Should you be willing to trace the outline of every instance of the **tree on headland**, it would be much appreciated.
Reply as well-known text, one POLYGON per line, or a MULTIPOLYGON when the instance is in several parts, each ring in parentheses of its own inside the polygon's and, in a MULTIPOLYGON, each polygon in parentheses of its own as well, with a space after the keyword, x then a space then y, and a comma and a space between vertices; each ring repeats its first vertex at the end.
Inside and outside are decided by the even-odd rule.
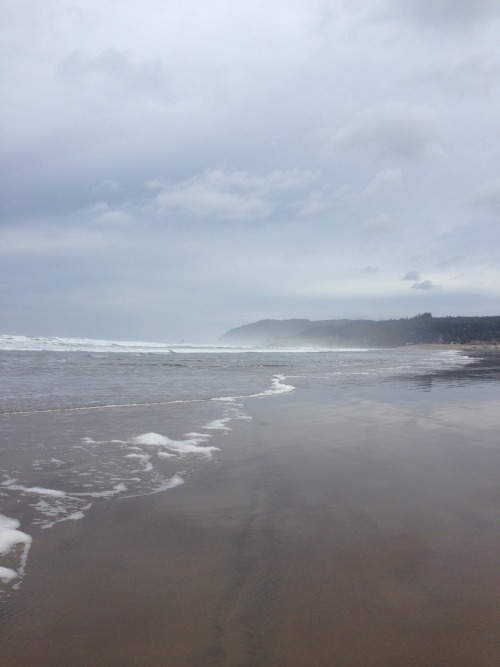
POLYGON ((414 344, 447 343, 467 344, 480 342, 495 343, 500 340, 500 316, 468 317, 450 317, 434 318, 429 311, 413 317, 378 321, 372 320, 334 320, 312 321, 305 319, 283 320, 264 320, 234 329, 228 332, 220 339, 221 343, 244 345, 295 345, 381 347, 395 347, 414 344))

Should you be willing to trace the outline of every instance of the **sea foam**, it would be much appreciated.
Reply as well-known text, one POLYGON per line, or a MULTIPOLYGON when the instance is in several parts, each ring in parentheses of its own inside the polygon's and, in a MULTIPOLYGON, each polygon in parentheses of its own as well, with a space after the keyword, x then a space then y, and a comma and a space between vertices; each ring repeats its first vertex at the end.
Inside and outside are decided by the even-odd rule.
POLYGON ((0 566, 0 580, 4 583, 8 583, 14 579, 18 577, 18 573, 16 571, 9 568, 4 567, 0 566))
MULTIPOLYGON (((85 430, 70 432, 71 440, 64 438, 63 448, 50 437, 34 449, 37 458, 21 474, 19 466, 4 470, 0 498, 11 496, 8 507, 16 505, 19 517, 23 507, 29 508, 32 529, 49 528, 59 522, 81 520, 95 503, 152 494, 174 488, 189 480, 190 470, 213 456, 225 435, 231 430, 232 420, 251 420, 244 410, 247 403, 293 392, 295 388, 290 382, 304 378, 318 384, 343 382, 358 383, 409 375, 425 375, 467 364, 472 361, 456 351, 411 350, 325 353, 300 355, 302 350, 225 348, 218 346, 181 346, 145 343, 124 343, 83 339, 40 339, 0 336, 0 349, 24 351, 21 355, 4 355, 11 368, 12 387, 18 387, 18 400, 6 390, 1 415, 15 423, 14 417, 22 423, 23 415, 76 411, 75 424, 89 424, 89 438, 85 430), (155 413, 156 419, 149 427, 163 430, 157 420, 164 414, 165 429, 183 429, 170 436, 148 430, 142 418, 126 432, 121 424, 119 433, 100 432, 99 421, 86 418, 89 410, 124 410, 127 415, 155 413), (38 377, 30 361, 37 359, 51 383, 32 387, 21 382, 19 373, 29 356, 29 377, 38 377), (90 380, 78 391, 73 391, 75 371, 90 380), (46 399, 54 383, 61 382, 59 398, 46 399), (24 355, 27 350, 58 351, 57 355, 24 355), (171 425, 170 414, 176 414, 195 415, 171 425), (137 389, 123 392, 125 386, 135 387, 130 378, 130 366, 138 382, 137 389), (86 354, 67 354, 63 360, 59 353, 75 350, 86 354), (112 369, 113 384, 102 383, 112 369), (159 360, 155 355, 165 354, 167 358, 159 360)), ((3 517, 0 532, 0 580, 5 587, 19 586, 31 541, 31 535, 21 532, 18 520, 3 517)))
POLYGON ((125 341, 83 338, 48 337, 34 337, 14 335, 0 335, 0 350, 11 351, 40 351, 63 352, 86 352, 100 355, 109 353, 150 354, 172 355, 181 354, 230 354, 234 353, 243 354, 250 353, 273 354, 282 352, 292 354, 299 353, 324 352, 326 348, 318 347, 314 348, 282 347, 276 348, 272 347, 236 346, 209 344, 164 343, 141 341, 125 341))
POLYGON ((187 438, 184 440, 173 440, 158 433, 150 432, 132 438, 131 442, 136 445, 154 447, 162 447, 179 454, 190 454, 197 453, 210 457, 213 451, 218 451, 220 448, 213 446, 200 446, 200 443, 205 442, 213 437, 208 434, 203 434, 194 432, 186 434, 187 438))
POLYGON ((0 567, 0 580, 4 583, 8 583, 23 576, 28 553, 32 542, 31 536, 19 530, 20 525, 19 521, 0 514, 0 555, 5 556, 20 545, 22 546, 22 550, 21 554, 17 556, 18 562, 17 570, 3 566, 0 567))
POLYGON ((283 375, 275 375, 272 379, 272 384, 271 388, 259 393, 252 395, 252 397, 267 396, 291 392, 295 390, 295 388, 293 385, 285 384, 283 381, 287 378, 283 375))

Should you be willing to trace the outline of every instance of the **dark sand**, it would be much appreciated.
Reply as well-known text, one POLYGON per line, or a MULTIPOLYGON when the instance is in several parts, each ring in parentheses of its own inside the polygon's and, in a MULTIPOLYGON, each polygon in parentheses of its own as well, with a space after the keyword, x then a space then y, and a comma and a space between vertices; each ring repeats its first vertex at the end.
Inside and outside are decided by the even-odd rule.
POLYGON ((0 664, 4 667, 250 666, 463 667, 500 665, 500 568, 498 419, 485 426, 485 414, 466 415, 449 407, 436 414, 424 403, 417 417, 403 405, 392 408, 367 398, 361 411, 358 399, 339 405, 324 402, 310 391, 306 401, 303 393, 252 402, 247 408, 254 418, 251 423, 233 422, 234 430, 222 439, 223 451, 182 487, 147 498, 103 503, 81 521, 62 524, 36 535, 22 589, 1 605, 0 664))

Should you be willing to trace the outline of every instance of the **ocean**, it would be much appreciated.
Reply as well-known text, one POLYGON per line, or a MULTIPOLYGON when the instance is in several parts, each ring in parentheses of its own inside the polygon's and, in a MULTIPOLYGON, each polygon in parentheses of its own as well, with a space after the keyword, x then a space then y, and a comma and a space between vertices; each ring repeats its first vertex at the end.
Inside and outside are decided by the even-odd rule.
POLYGON ((83 520, 94 504, 166 492, 182 484, 195 484, 204 467, 223 457, 234 421, 251 421, 254 401, 272 401, 275 396, 314 387, 328 397, 336 389, 336 400, 352 403, 353 392, 361 403, 361 394, 391 382, 404 389, 426 391, 430 383, 446 377, 447 386, 466 383, 476 360, 455 351, 403 349, 393 350, 332 350, 263 349, 181 345, 75 339, 4 336, 0 338, 1 391, 0 396, 0 454, 2 462, 0 484, 0 583, 4 596, 18 589, 29 566, 29 551, 40 530, 48 530, 60 522, 83 520))
POLYGON ((500 350, 491 349, 266 349, 4 336, 0 340, 0 651, 2 665, 21 667, 113 667, 155 667, 161 663, 198 667, 340 665, 359 667, 442 665, 498 665, 500 511, 500 350))

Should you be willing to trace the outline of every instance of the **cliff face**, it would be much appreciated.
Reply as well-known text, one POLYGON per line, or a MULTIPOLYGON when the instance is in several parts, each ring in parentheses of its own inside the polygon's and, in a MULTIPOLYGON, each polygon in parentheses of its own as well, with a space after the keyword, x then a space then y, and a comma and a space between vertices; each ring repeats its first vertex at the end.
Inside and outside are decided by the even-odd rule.
POLYGON ((305 319, 277 320, 264 320, 232 329, 222 336, 218 343, 230 345, 266 346, 290 345, 304 346, 395 347, 409 344, 436 343, 470 343, 476 341, 495 342, 500 340, 500 316, 480 317, 456 317, 434 318, 429 312, 415 317, 384 321, 362 320, 332 320, 312 321, 305 319))

